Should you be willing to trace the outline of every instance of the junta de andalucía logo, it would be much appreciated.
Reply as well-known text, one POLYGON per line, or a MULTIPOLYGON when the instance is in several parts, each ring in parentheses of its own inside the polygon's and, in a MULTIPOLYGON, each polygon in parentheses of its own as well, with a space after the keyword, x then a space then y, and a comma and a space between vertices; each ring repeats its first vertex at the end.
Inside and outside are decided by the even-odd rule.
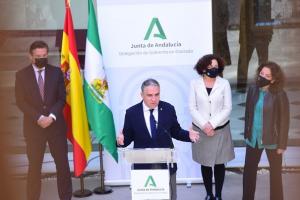
POLYGON ((150 177, 149 175, 144 185, 144 187, 150 187, 148 186, 155 187, 156 187, 156 184, 154 180, 153 176, 150 175, 150 177))
POLYGON ((165 40, 163 39, 167 39, 163 29, 159 20, 157 17, 153 17, 155 18, 152 18, 151 22, 144 38, 144 40, 148 40, 150 37, 151 36, 155 38, 159 38, 165 40), (158 31, 159 32, 154 33, 152 32, 155 26, 158 31))

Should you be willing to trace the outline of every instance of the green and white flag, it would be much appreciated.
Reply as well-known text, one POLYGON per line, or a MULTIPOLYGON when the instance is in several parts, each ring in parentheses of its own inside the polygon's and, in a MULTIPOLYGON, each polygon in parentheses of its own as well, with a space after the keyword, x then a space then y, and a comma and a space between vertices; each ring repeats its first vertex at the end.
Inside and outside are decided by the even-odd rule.
POLYGON ((92 0, 89 0, 88 3, 89 17, 88 15, 88 26, 86 44, 85 60, 84 81, 84 93, 88 120, 90 127, 98 141, 102 144, 105 149, 112 155, 116 162, 118 162, 118 155, 116 145, 116 140, 115 129, 112 112, 110 109, 109 102, 108 86, 102 60, 102 55, 100 42, 99 37, 96 17, 92 0))

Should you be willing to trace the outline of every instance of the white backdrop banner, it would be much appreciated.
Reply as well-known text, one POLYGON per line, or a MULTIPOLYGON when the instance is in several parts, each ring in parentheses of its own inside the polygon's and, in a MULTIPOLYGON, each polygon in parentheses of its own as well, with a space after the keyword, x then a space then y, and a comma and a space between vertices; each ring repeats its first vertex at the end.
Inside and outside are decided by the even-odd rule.
MULTIPOLYGON (((198 76, 193 68, 199 58, 205 54, 212 52, 212 9, 210 0, 97 0, 98 23, 104 64, 110 92, 110 100, 116 127, 117 130, 121 130, 123 126, 125 112, 127 108, 141 101, 140 92, 140 87, 143 81, 148 78, 153 78, 159 81, 161 85, 161 100, 167 101, 175 106, 179 122, 183 128, 188 129, 191 125, 191 119, 188 108, 189 81, 198 76)), ((187 180, 200 177, 200 166, 192 160, 191 144, 174 140, 176 150, 178 158, 178 170, 177 177, 182 178, 187 180)), ((114 162, 107 153, 104 157, 104 165, 106 172, 106 181, 130 180, 130 165, 120 157, 119 165, 114 162)))

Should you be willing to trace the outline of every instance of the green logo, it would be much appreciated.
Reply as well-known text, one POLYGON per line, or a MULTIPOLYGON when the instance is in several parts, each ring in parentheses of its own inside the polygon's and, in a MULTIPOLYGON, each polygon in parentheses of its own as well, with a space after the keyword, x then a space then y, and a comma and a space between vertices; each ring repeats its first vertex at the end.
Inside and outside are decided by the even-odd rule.
POLYGON ((145 183, 144 187, 153 186, 151 187, 156 187, 156 184, 152 176, 151 175, 149 176, 148 177, 145 183))
POLYGON ((149 27, 145 36, 144 40, 148 40, 153 30, 154 26, 156 26, 159 32, 160 33, 155 33, 151 36, 156 37, 163 39, 167 39, 165 34, 160 23, 158 18, 153 18, 149 27))

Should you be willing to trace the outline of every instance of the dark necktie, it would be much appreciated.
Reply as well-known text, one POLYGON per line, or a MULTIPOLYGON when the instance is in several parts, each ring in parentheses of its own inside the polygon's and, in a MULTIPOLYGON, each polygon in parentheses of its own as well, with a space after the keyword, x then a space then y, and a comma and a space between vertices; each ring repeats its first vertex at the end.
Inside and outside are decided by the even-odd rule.
POLYGON ((156 121, 153 114, 154 109, 150 109, 149 112, 150 110, 150 125, 152 138, 156 138, 157 134, 156 136, 157 132, 156 125, 156 121))
POLYGON ((43 101, 44 99, 44 81, 42 75, 43 70, 39 70, 38 73, 38 85, 40 94, 42 98, 43 101))

